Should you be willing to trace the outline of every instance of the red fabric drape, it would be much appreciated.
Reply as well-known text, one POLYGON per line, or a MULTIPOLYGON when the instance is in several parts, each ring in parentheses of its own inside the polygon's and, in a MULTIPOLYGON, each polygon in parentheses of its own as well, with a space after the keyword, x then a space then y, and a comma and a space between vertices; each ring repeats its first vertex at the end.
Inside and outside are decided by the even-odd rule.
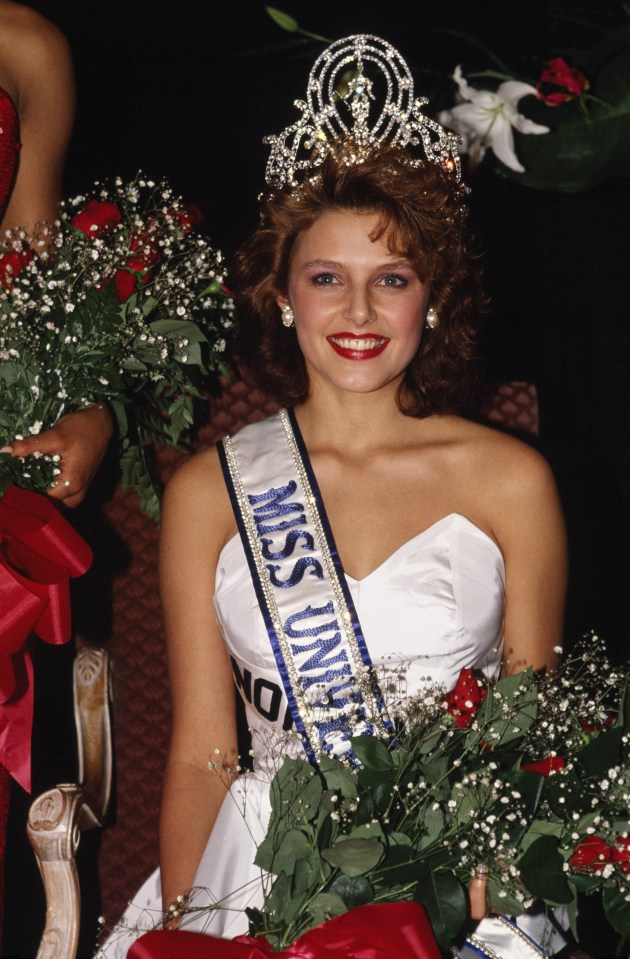
POLYGON ((93 557, 90 548, 64 518, 51 500, 41 495, 10 486, 0 499, 0 762, 25 789, 30 791, 31 780, 30 759, 33 698, 32 664, 25 642, 32 631, 49 644, 63 644, 71 638, 69 578, 81 575, 89 568, 93 557))
POLYGON ((128 959, 343 959, 442 959, 423 908, 417 903, 399 902, 359 907, 326 922, 303 935, 286 949, 280 952, 273 950, 266 939, 243 936, 230 940, 183 931, 154 930, 140 937, 128 952, 128 959))

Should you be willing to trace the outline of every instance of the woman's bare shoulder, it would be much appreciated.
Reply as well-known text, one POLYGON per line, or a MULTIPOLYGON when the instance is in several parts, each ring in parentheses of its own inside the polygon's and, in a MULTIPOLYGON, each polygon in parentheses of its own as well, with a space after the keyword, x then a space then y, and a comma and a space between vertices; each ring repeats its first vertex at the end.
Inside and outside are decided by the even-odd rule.
POLYGON ((461 454, 468 462, 475 472, 490 481, 495 488, 501 487, 508 491, 512 489, 516 492, 541 484, 545 485, 553 481, 553 474, 547 461, 541 453, 528 443, 494 427, 459 418, 453 418, 455 432, 461 444, 461 454))
POLYGON ((191 456, 178 467, 166 485, 163 503, 163 513, 168 520, 174 515, 179 523, 183 523, 195 530, 201 535, 211 534, 213 539, 223 542, 231 536, 235 527, 232 509, 216 447, 210 447, 191 456))
POLYGON ((64 74, 71 69, 71 56, 69 44, 63 32, 50 21, 33 9, 20 3, 15 3, 10 0, 1 0, 0 5, 0 60, 2 67, 2 84, 13 88, 8 91, 17 102, 44 76, 50 82, 60 73, 64 74))

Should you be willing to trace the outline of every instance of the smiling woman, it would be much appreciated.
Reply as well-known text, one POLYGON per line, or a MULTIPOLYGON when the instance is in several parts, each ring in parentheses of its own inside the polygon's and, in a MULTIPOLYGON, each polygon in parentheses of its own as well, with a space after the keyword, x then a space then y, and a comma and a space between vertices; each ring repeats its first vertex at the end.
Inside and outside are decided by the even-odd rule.
MULTIPOLYGON (((295 309, 298 334, 287 337, 277 323, 277 307, 293 300, 289 285, 296 280, 294 261, 299 260, 312 284, 336 287, 340 282, 327 239, 320 243, 325 225, 336 221, 340 237, 350 223, 369 254, 371 268, 384 267, 378 277, 382 289, 418 284, 430 291, 430 304, 417 304, 416 321, 424 320, 429 311, 441 321, 426 331, 421 348, 409 360, 398 399, 403 408, 416 416, 430 412, 463 412, 468 408, 475 382, 478 321, 486 302, 481 292, 478 261, 465 228, 465 191, 450 173, 433 164, 410 166, 406 150, 386 144, 370 151, 360 164, 347 164, 343 142, 327 154, 316 177, 305 180, 298 196, 283 190, 269 192, 262 202, 262 225, 236 257, 232 280, 241 290, 243 320, 237 345, 239 357, 249 376, 286 406, 302 401, 307 393, 308 376, 299 338, 299 309, 295 309), (320 253, 303 254, 303 244, 315 229, 320 253)), ((328 332, 347 332, 343 327, 328 332)))
MULTIPOLYGON (((513 439, 462 418, 474 381, 477 314, 483 306, 477 265, 465 227, 463 190, 452 136, 420 113, 408 67, 393 47, 373 36, 357 36, 335 43, 312 68, 303 122, 272 139, 272 153, 260 227, 237 257, 230 281, 238 301, 240 357, 250 376, 286 408, 190 459, 175 473, 166 490, 160 544, 160 572, 173 695, 173 726, 161 812, 161 870, 146 881, 104 954, 122 957, 139 928, 154 919, 227 938, 246 932, 270 885, 257 850, 264 838, 272 804, 282 805, 270 780, 285 757, 306 758, 320 771, 332 755, 348 770, 359 766, 357 736, 374 735, 395 749, 393 715, 409 715, 430 689, 452 687, 462 666, 489 676, 554 666, 561 630, 565 575, 564 530, 553 479, 539 454, 513 439), (246 705, 255 770, 238 776, 233 673, 246 705), (396 73, 386 96, 400 83, 401 96, 372 121, 372 80, 368 70, 396 73), (346 67, 357 64, 345 96, 326 104, 323 75, 346 67), (306 161, 298 160, 294 135, 317 145, 306 161), (343 108, 345 134, 336 136, 332 115, 343 108)), ((347 891, 307 906, 311 925, 358 904, 347 891)), ((471 862, 469 879, 486 887, 474 868, 486 864, 500 876, 501 858, 488 847, 489 863, 471 862)), ((469 901, 460 888, 458 932, 466 922, 469 901)), ((472 897, 473 918, 485 915, 484 894, 472 897)))

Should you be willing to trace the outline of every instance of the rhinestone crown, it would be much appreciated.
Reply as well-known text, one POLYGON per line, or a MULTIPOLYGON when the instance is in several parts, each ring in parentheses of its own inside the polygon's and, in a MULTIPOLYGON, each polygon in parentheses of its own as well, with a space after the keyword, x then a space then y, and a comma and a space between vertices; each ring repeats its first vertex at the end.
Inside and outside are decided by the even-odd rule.
POLYGON ((421 155, 416 157, 409 150, 410 164, 416 166, 428 160, 452 172, 456 180, 460 181, 461 167, 457 147, 462 140, 420 112, 429 101, 425 98, 414 99, 414 84, 408 65, 397 50, 387 42, 375 36, 360 34, 336 41, 319 56, 309 74, 306 102, 298 100, 294 103, 302 116, 280 134, 267 136, 264 142, 272 146, 264 177, 271 187, 295 190, 304 176, 311 175, 341 140, 352 146, 344 150, 344 159, 348 165, 362 162, 371 149, 385 143, 408 149, 415 147, 421 155), (373 92, 374 82, 364 70, 367 63, 375 65, 384 78, 386 86, 385 100, 379 115, 370 122, 370 114, 376 97, 373 92))

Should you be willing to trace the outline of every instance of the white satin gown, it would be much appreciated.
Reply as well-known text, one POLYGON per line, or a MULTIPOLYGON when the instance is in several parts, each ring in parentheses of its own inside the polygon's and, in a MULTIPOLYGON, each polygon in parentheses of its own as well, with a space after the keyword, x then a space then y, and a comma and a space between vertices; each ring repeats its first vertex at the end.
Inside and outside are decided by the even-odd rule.
MULTIPOLYGON (((504 588, 504 560, 496 543, 461 514, 450 514, 404 544, 380 566, 361 581, 346 577, 386 701, 398 703, 435 684, 451 689, 462 667, 472 666, 495 678, 500 668, 504 588)), ((232 661, 237 685, 245 701, 248 724, 251 730, 254 771, 241 776, 226 797, 196 874, 194 906, 217 903, 219 908, 187 916, 184 928, 229 938, 249 931, 244 908, 261 904, 264 878, 253 862, 257 845, 265 836, 269 814, 269 782, 286 755, 303 756, 301 742, 289 728, 287 701, 255 595, 240 537, 236 536, 222 550, 216 576, 215 609, 232 661)), ((157 924, 161 916, 160 880, 157 870, 140 890, 103 949, 106 959, 121 959, 138 933, 157 924)))

